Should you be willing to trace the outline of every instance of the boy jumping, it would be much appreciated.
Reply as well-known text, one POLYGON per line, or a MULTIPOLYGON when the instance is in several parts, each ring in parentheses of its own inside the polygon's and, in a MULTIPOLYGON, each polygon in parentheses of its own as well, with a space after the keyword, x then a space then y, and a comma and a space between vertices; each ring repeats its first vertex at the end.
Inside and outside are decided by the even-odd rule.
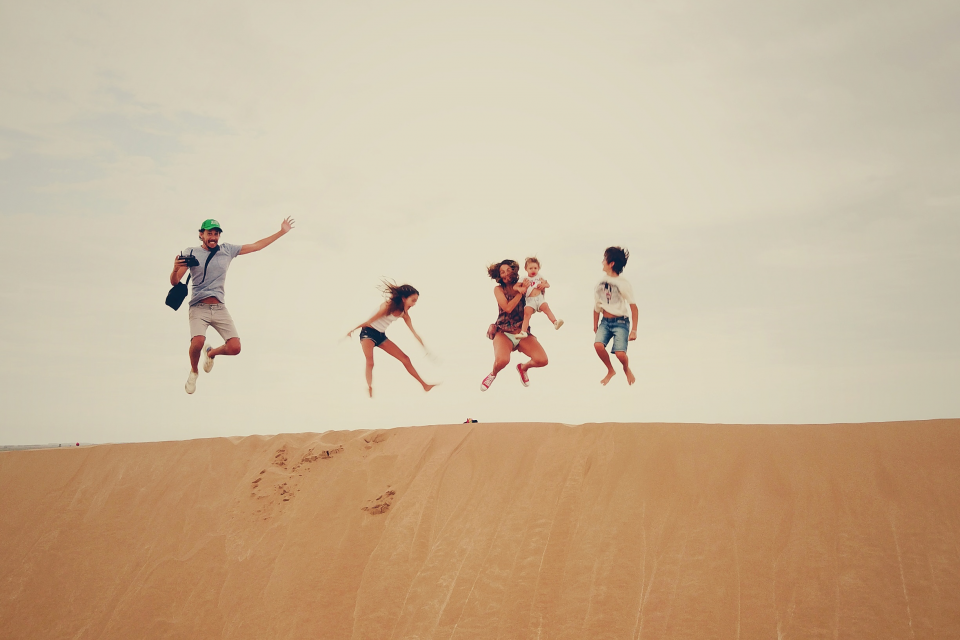
POLYGON ((596 333, 595 340, 595 350, 607 369, 607 374, 600 382, 605 386, 616 374, 605 346, 613 339, 612 351, 621 363, 629 385, 635 384, 635 377, 629 367, 627 353, 628 341, 634 341, 637 337, 636 329, 638 318, 638 309, 632 287, 621 274, 629 257, 629 252, 621 247, 610 247, 605 250, 602 265, 605 274, 595 289, 594 329, 596 333), (632 316, 632 331, 631 318, 627 316, 628 306, 632 316))

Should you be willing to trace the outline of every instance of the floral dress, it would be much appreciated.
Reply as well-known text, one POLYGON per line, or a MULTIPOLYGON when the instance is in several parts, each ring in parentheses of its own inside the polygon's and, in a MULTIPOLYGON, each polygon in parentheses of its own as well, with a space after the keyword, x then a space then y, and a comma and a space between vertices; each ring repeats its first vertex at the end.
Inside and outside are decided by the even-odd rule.
MULTIPOLYGON (((524 294, 514 291, 514 296, 507 295, 507 289, 503 288, 508 303, 512 301, 514 297, 520 296, 521 300, 513 310, 508 313, 501 308, 498 317, 495 323, 496 330, 499 332, 515 334, 520 332, 523 323, 525 303, 524 294)), ((529 329, 527 334, 532 335, 529 329)))

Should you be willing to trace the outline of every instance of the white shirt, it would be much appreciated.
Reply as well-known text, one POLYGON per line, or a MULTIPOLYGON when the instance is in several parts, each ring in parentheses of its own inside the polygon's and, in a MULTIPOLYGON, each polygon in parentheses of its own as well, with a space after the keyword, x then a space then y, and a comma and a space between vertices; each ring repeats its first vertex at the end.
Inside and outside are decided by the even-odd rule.
POLYGON ((534 288, 542 281, 542 277, 538 274, 537 276, 533 277, 528 276, 524 279, 532 281, 526 291, 525 296, 529 298, 535 297, 543 294, 545 291, 538 289, 534 292, 534 288))
POLYGON ((631 284, 622 276, 612 277, 605 274, 595 288, 595 312, 605 311, 611 315, 621 317, 629 317, 630 313, 629 305, 636 304, 634 293, 631 284))
POLYGON ((370 327, 384 334, 388 326, 400 317, 392 314, 394 313, 389 313, 384 316, 378 318, 369 324, 370 327))

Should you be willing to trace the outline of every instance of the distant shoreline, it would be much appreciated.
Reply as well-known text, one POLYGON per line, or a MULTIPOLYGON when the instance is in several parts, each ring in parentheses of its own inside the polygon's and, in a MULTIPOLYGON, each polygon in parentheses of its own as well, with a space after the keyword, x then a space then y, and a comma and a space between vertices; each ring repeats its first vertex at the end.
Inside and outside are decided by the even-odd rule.
POLYGON ((79 443, 74 442, 70 443, 37 444, 27 445, 0 445, 0 451, 10 451, 29 450, 42 449, 71 448, 75 449, 77 448, 95 446, 95 443, 79 443))

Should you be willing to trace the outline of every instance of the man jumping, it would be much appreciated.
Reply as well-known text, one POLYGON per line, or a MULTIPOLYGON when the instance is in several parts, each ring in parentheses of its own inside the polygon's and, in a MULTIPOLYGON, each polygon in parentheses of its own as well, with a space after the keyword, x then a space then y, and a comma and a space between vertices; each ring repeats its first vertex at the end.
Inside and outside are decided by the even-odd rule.
POLYGON ((176 257, 170 277, 171 286, 178 283, 186 271, 190 270, 192 285, 192 293, 189 304, 189 322, 191 334, 189 353, 191 368, 185 387, 187 394, 195 393, 200 361, 202 355, 204 372, 212 371, 215 357, 222 355, 238 355, 241 349, 238 333, 224 302, 224 286, 226 273, 232 260, 238 256, 258 251, 270 245, 293 228, 294 219, 288 217, 282 222, 280 231, 268 237, 251 244, 237 245, 218 242, 222 231, 219 221, 212 219, 205 220, 199 229, 200 247, 188 247, 176 257), (213 326, 226 343, 216 348, 204 347, 207 326, 213 326))

